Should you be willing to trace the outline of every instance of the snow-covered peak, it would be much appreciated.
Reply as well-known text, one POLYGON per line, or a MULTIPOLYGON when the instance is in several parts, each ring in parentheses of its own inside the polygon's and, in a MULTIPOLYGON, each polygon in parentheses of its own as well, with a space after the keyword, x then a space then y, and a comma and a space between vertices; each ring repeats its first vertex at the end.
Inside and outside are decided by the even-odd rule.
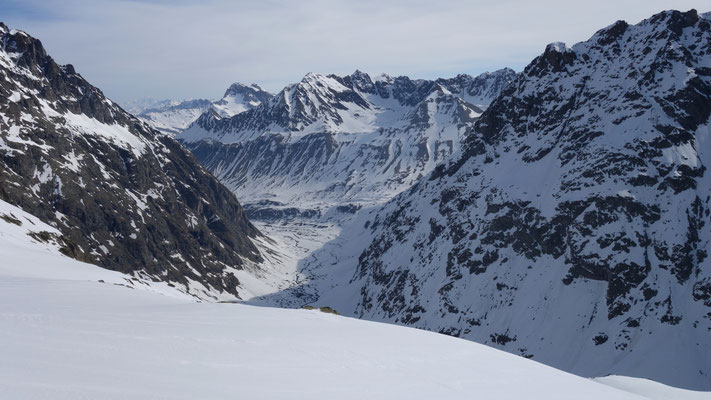
POLYGON ((212 109, 216 110, 221 116, 228 117, 235 115, 254 108, 270 100, 274 95, 264 90, 256 84, 246 85, 238 83, 233 83, 227 90, 221 100, 212 103, 212 109))
POLYGON ((235 82, 229 86, 225 93, 223 97, 231 95, 240 94, 260 92, 267 92, 261 88, 258 84, 254 83, 247 85, 237 82, 235 82))
POLYGON ((343 85, 335 75, 326 75, 311 73, 310 71, 300 82, 294 86, 295 91, 291 93, 297 92, 301 89, 306 90, 309 88, 320 91, 329 90, 337 92, 342 92, 350 89, 343 85))
MULTIPOLYGON (((508 73, 493 73, 477 78, 462 75, 452 80, 413 80, 404 76, 374 82, 367 73, 356 71, 347 76, 308 74, 301 81, 288 86, 269 101, 251 110, 229 118, 218 118, 212 113, 206 113, 178 136, 209 170, 236 193, 250 193, 250 198, 269 200, 263 204, 255 200, 253 210, 271 207, 276 203, 298 206, 309 204, 308 215, 333 212, 336 219, 349 217, 341 210, 356 210, 362 206, 383 202, 411 185, 445 159, 458 151, 462 138, 483 110, 472 103, 487 104, 511 81, 508 73), (356 202, 357 206, 344 206, 345 201, 356 202)), ((280 212, 265 211, 264 216, 286 215, 280 212)))
POLYGON ((375 80, 371 79, 370 75, 366 73, 359 70, 356 70, 354 73, 344 78, 346 80, 352 82, 353 88, 358 91, 364 93, 373 93, 376 91, 376 87, 375 80))
MULTIPOLYGON (((253 108, 262 103, 269 100, 274 95, 263 89, 257 84, 253 83, 248 85, 236 82, 231 85, 226 91, 222 100, 231 98, 243 102, 245 107, 253 108)), ((233 115, 237 113, 236 111, 233 115)))
POLYGON ((381 128, 401 127, 409 110, 427 99, 430 94, 436 91, 460 97, 471 104, 475 111, 480 112, 480 108, 471 103, 476 96, 476 104, 488 104, 510 80, 505 74, 489 74, 481 79, 470 77, 467 82, 414 80, 404 76, 392 79, 373 81, 367 73, 357 71, 344 77, 309 73, 299 82, 288 86, 270 100, 249 111, 221 121, 208 127, 194 123, 179 136, 182 140, 219 137, 225 143, 248 140, 264 134, 283 133, 293 140, 308 134, 318 132, 343 133, 358 133, 371 132, 381 128))
POLYGON ((570 50, 570 49, 565 43, 561 42, 555 42, 548 44, 546 47, 545 52, 558 52, 562 53, 570 50))
POLYGON ((370 78, 369 74, 362 71, 358 69, 356 69, 350 76, 355 79, 363 79, 370 80, 370 78))
POLYGON ((486 109, 491 102, 516 78, 516 72, 509 68, 504 68, 491 72, 485 72, 475 77, 467 74, 460 74, 453 78, 445 79, 438 79, 437 82, 456 96, 480 109, 486 109))
POLYGON ((393 79, 394 78, 389 75, 385 73, 380 73, 372 78, 373 81, 376 82, 383 82, 388 83, 392 82, 393 79))
MULTIPOLYGON (((234 83, 228 87, 222 98, 214 101, 205 99, 192 99, 180 101, 164 101, 156 102, 152 107, 144 107, 138 116, 155 128, 169 134, 174 135, 184 130, 202 114, 210 110, 217 112, 222 117, 230 117, 254 108, 271 99, 273 95, 256 84, 247 85, 239 83, 234 83)), ((137 108, 144 103, 150 103, 150 99, 146 101, 138 101, 131 105, 137 108)))

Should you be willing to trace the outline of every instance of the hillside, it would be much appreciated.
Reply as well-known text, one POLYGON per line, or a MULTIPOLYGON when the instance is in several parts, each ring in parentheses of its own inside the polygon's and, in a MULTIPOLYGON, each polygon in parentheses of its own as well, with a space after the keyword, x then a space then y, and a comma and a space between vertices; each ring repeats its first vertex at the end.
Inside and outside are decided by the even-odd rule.
POLYGON ((140 277, 168 282, 203 298, 235 298, 240 296, 240 283, 235 274, 246 269, 258 270, 263 259, 254 242, 262 235, 247 219, 235 196, 198 164, 194 157, 170 137, 151 128, 119 107, 79 75, 71 65, 57 65, 39 41, 22 31, 12 30, 0 23, 0 38, 3 44, 0 54, 0 199, 31 213, 60 231, 64 253, 77 259, 140 277))
MULTIPOLYGON (((632 394, 470 342, 427 332, 346 318, 315 311, 273 309, 232 304, 196 303, 165 286, 130 285, 134 278, 65 257, 53 246, 35 241, 27 232, 53 229, 32 216, 0 200, 0 216, 21 220, 21 227, 0 217, 0 254, 6 262, 0 264, 0 329, 0 392, 3 398, 52 399, 100 398, 105 399, 192 399, 199 398, 222 399, 241 397, 269 399, 326 398, 363 399, 496 397, 502 399, 645 399, 632 394)), ((654 383, 635 382, 637 391, 652 387, 651 393, 680 393, 650 386, 654 383)), ((615 384, 625 383, 624 378, 617 378, 615 384)))
POLYGON ((298 265, 311 283, 260 300, 274 304, 330 304, 347 315, 427 329, 473 340, 585 376, 616 374, 639 376, 682 387, 709 390, 711 379, 711 275, 707 255, 711 233, 707 219, 710 207, 707 146, 711 106, 711 21, 694 12, 664 11, 634 26, 620 21, 596 33, 590 40, 569 47, 561 43, 550 44, 482 114, 463 146, 462 156, 436 170, 382 207, 363 214, 322 249, 298 265))

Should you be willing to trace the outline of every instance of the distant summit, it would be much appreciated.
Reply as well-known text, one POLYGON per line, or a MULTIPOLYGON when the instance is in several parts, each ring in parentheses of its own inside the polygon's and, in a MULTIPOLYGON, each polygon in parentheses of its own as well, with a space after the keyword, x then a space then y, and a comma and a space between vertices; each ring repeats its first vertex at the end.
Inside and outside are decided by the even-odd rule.
POLYGON ((222 117, 229 117, 253 108, 270 99, 273 95, 260 87, 256 84, 246 85, 234 82, 226 91, 224 95, 220 100, 194 99, 179 101, 166 100, 153 103, 145 102, 137 102, 129 103, 130 107, 135 104, 134 109, 138 108, 138 103, 147 105, 134 114, 157 129, 172 135, 178 134, 203 113, 210 109, 214 110, 222 117))

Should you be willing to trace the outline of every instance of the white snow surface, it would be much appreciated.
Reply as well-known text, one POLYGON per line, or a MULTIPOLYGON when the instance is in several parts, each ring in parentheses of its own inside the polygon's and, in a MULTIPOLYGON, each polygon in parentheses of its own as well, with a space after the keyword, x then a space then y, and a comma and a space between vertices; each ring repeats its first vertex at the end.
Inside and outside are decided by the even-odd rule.
POLYGON ((702 394, 659 387, 652 382, 637 381, 621 390, 609 386, 624 384, 624 378, 616 377, 614 385, 603 379, 604 384, 578 377, 532 361, 468 341, 419 330, 335 316, 318 311, 274 309, 233 304, 196 303, 187 298, 124 287, 110 281, 121 274, 71 260, 28 238, 26 226, 53 231, 35 218, 6 203, 0 202, 0 213, 22 221, 20 227, 0 218, 0 257, 0 377, 0 397, 10 399, 197 399, 248 398, 271 399, 392 399, 473 398, 522 399, 657 399, 661 393, 687 396, 679 399, 709 398, 702 394), (648 397, 637 396, 628 390, 649 393, 648 397))
POLYGON ((694 391, 681 389, 669 386, 646 379, 614 375, 603 377, 592 379, 600 383, 654 400, 706 400, 711 399, 711 392, 694 391))

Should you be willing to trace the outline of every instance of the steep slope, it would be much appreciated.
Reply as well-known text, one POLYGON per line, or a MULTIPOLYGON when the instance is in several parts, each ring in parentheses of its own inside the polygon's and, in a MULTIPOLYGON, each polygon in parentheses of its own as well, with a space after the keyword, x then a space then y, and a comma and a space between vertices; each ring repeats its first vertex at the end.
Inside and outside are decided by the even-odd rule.
POLYGON ((221 117, 229 117, 253 108, 270 99, 273 95, 255 84, 248 86, 237 83, 233 83, 227 90, 221 99, 214 101, 203 99, 184 100, 180 102, 172 101, 165 103, 159 103, 154 107, 146 108, 135 114, 141 119, 160 131, 173 135, 177 134, 186 128, 202 114, 209 110, 215 110, 221 117))
POLYGON ((0 199, 0 260, 0 281, 9 286, 10 281, 15 278, 53 280, 71 280, 97 282, 161 294, 189 302, 196 301, 192 296, 165 282, 158 282, 105 269, 64 256, 66 240, 58 229, 43 222, 36 217, 0 199))
POLYGON ((560 43, 549 45, 478 119, 459 160, 442 166, 392 201, 343 230, 342 235, 300 266, 314 277, 327 276, 326 280, 300 289, 298 299, 331 305, 347 315, 414 326, 475 340, 585 376, 615 373, 646 377, 677 386, 709 390, 711 384, 711 269, 707 255, 711 238, 708 220, 711 209, 708 144, 711 108, 711 25, 708 14, 700 16, 693 10, 686 13, 675 11, 660 13, 632 27, 621 20, 571 48, 560 43))
MULTIPOLYGON (((68 399, 89 398, 112 399, 231 399, 238 393, 240 397, 266 399, 317 398, 362 399, 462 398, 473 396, 503 399, 600 399, 631 400, 644 398, 470 342, 428 332, 340 317, 315 311, 273 309, 230 304, 202 303, 124 287, 132 278, 73 260, 56 252, 38 251, 39 243, 31 243, 22 231, 32 222, 34 228, 53 230, 33 217, 0 201, 0 215, 13 215, 24 222, 21 227, 0 218, 0 254, 6 262, 0 263, 0 392, 5 399, 68 399)), ((622 378, 616 377, 614 385, 624 384, 622 378)), ((678 394, 655 389, 652 393, 678 394)), ((641 381, 634 386, 646 388, 641 381)))
POLYGON ((220 100, 213 102, 213 107, 222 117, 229 117, 243 112, 249 110, 269 101, 274 96, 256 84, 252 84, 248 86, 238 83, 234 83, 228 88, 223 96, 220 100))
POLYGON ((285 215, 320 216, 329 212, 350 214, 360 207, 383 202, 408 187, 457 150, 462 136, 482 112, 481 108, 463 99, 487 104, 516 74, 508 69, 474 78, 464 75, 448 80, 427 81, 381 76, 374 79, 359 71, 344 77, 309 74, 298 83, 288 86, 271 100, 251 110, 226 119, 211 111, 204 114, 178 137, 218 179, 232 190, 252 199, 252 215, 259 219, 279 218, 285 215))
POLYGON ((11 30, 0 24, 0 193, 0 199, 19 207, 55 227, 62 235, 64 253, 78 259, 119 271, 177 284, 201 297, 223 296, 232 298, 239 295, 236 271, 248 266, 252 267, 262 260, 252 240, 261 234, 250 224, 235 197, 199 165, 193 156, 172 139, 154 130, 124 111, 81 77, 71 65, 58 66, 46 52, 39 41, 21 31, 11 30))

